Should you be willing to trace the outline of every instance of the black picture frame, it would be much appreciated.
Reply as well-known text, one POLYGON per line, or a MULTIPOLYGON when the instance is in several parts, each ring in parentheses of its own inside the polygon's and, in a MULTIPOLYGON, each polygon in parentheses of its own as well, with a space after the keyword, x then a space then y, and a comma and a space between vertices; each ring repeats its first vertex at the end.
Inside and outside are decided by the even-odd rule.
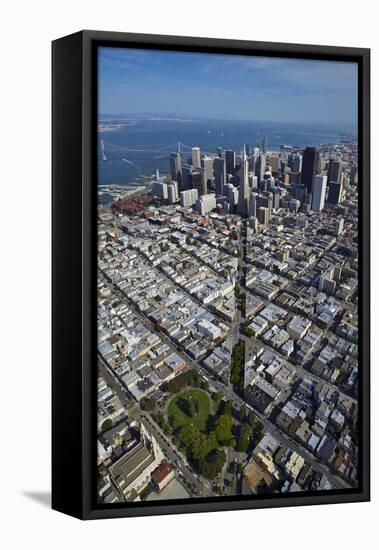
POLYGON ((53 187, 52 205, 53 221, 52 277, 53 281, 52 303, 52 509, 83 519, 89 519, 230 510, 368 501, 370 497, 370 49, 168 36, 92 31, 82 31, 52 42, 52 71, 53 121, 52 125, 53 187), (359 251, 360 278, 359 285, 359 372, 360 481, 358 489, 298 494, 249 497, 195 499, 110 505, 97 505, 95 497, 96 463, 96 231, 97 94, 96 48, 101 45, 139 48, 220 53, 358 62, 359 100, 359 251))

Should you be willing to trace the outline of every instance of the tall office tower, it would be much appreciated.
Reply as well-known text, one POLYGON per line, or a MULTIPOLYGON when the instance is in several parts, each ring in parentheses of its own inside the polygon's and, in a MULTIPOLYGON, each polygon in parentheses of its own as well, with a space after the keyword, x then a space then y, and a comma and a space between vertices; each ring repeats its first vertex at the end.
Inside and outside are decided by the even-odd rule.
POLYGON ((340 183, 341 169, 341 164, 339 161, 330 159, 329 162, 328 172, 327 179, 328 186, 330 182, 339 183, 340 183))
POLYGON ((298 154, 297 154, 293 156, 292 163, 292 172, 299 173, 302 171, 302 162, 303 158, 302 155, 298 154))
POLYGON ((265 155, 261 154, 257 157, 255 164, 255 175, 256 175, 258 179, 258 184, 262 179, 263 181, 264 176, 266 163, 266 159, 265 155))
POLYGON ((207 189, 211 187, 213 179, 213 162, 214 162, 212 157, 205 156, 201 161, 201 167, 203 168, 205 189, 207 189))
POLYGON ((182 167, 182 185, 178 187, 180 191, 186 190, 191 188, 192 184, 192 166, 187 164, 183 164, 182 167))
POLYGON ((179 153, 175 152, 176 153, 171 153, 170 158, 170 166, 171 176, 172 180, 174 180, 178 182, 179 189, 181 190, 183 185, 182 178, 182 168, 181 157, 179 153))
MULTIPOLYGON (((289 183, 297 185, 299 185, 301 184, 301 180, 300 173, 291 172, 289 175, 289 183)), ((304 187, 306 188, 305 185, 304 187)))
POLYGON ((211 193, 213 194, 207 194, 200 196, 196 202, 196 208, 199 214, 204 215, 205 215, 210 212, 214 209, 216 208, 216 198, 215 194, 211 193))
POLYGON ((250 146, 248 144, 244 144, 244 149, 246 152, 246 154, 249 158, 250 154, 250 146))
POLYGON ((191 174, 191 183, 190 188, 194 188, 198 190, 198 192, 199 196, 200 196, 207 193, 207 190, 204 177, 204 173, 203 169, 199 168, 201 169, 192 169, 191 174))
POLYGON ((312 193, 315 177, 318 172, 319 156, 319 150, 314 147, 307 147, 304 151, 303 155, 302 168, 302 176, 301 183, 304 184, 307 188, 308 193, 312 193))
POLYGON ((214 160, 214 167, 215 185, 216 195, 223 195, 223 187, 226 182, 226 164, 225 159, 217 156, 214 160))
POLYGON ((249 217, 256 217, 257 213, 257 199, 258 195, 255 193, 251 193, 251 195, 249 201, 249 217))
POLYGON ((158 181, 155 182, 154 189, 155 195, 161 200, 167 200, 168 198, 168 187, 167 183, 163 182, 162 182, 158 180, 158 181))
POLYGON ((267 136, 264 136, 262 140, 261 150, 264 155, 267 153, 267 149, 268 143, 267 136))
POLYGON ((313 191, 312 202, 312 210, 316 212, 321 212, 324 206, 326 190, 327 176, 317 175, 315 178, 313 191))
POLYGON ((192 163, 193 167, 198 168, 201 166, 201 160, 200 162, 201 156, 200 148, 198 147, 193 147, 192 150, 192 163))
POLYGON ((255 163, 256 161, 254 156, 250 156, 248 159, 248 166, 249 172, 255 173, 255 163))
POLYGON ((301 202, 299 203, 303 203, 304 202, 307 191, 307 190, 305 186, 300 184, 295 186, 295 198, 301 202))
POLYGON ((344 218, 342 217, 335 219, 334 228, 334 232, 335 236, 339 236, 342 232, 344 227, 344 218))
POLYGON ((295 199, 293 199, 289 201, 289 209, 294 212, 297 213, 300 208, 301 205, 299 200, 295 199))
POLYGON ((234 209, 234 208, 238 203, 238 188, 234 187, 233 184, 229 184, 228 187, 227 198, 228 196, 228 201, 232 210, 234 209))
POLYGON ((235 157, 235 151, 231 150, 225 150, 226 171, 227 175, 231 174, 232 175, 236 174, 235 173, 235 164, 236 166, 235 157))
POLYGON ((268 209, 270 213, 270 217, 273 206, 273 196, 272 192, 264 191, 262 195, 258 196, 257 201, 257 206, 260 207, 264 207, 268 209))
POLYGON ((259 227, 259 223, 257 217, 250 217, 249 220, 249 227, 252 232, 254 234, 258 232, 259 227))
POLYGON ((222 153, 223 151, 222 147, 217 147, 216 152, 217 152, 217 156, 221 158, 222 157, 222 153))
POLYGON ((257 210, 257 215, 259 223, 265 226, 267 226, 269 222, 269 209, 264 207, 259 207, 257 210))
POLYGON ((277 188, 272 191, 273 196, 272 201, 272 206, 274 210, 278 209, 280 205, 280 189, 277 188))
POLYGON ((353 165, 352 167, 351 165, 350 176, 350 184, 356 184, 358 180, 358 167, 357 165, 353 165))
POLYGON ((328 186, 328 196, 326 202, 330 204, 335 205, 339 204, 341 202, 342 190, 342 186, 340 183, 330 182, 328 186))
POLYGON ((271 154, 268 161, 271 168, 271 171, 279 172, 280 166, 280 158, 278 153, 271 153, 271 154))
POLYGON ((238 203, 238 212, 243 216, 248 216, 249 199, 250 191, 248 179, 248 161, 246 153, 246 149, 244 145, 244 148, 241 160, 239 192, 238 203))
POLYGON ((187 189, 189 190, 182 191, 180 194, 180 202, 181 206, 185 208, 189 208, 193 206, 196 202, 198 198, 198 193, 197 189, 187 189))
POLYGON ((170 204, 174 204, 178 199, 178 197, 175 186, 173 183, 177 183, 175 182, 168 184, 167 189, 168 187, 168 200, 170 204))

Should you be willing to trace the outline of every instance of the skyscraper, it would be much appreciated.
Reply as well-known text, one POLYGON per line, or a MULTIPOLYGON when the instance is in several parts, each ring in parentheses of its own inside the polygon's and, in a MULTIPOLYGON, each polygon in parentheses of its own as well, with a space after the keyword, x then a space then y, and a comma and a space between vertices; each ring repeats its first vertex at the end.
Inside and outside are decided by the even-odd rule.
POLYGON ((238 205, 238 212, 243 216, 248 216, 250 190, 248 180, 248 161, 246 153, 246 149, 244 145, 243 153, 241 160, 239 192, 238 205))
POLYGON ((182 176, 182 168, 181 157, 179 153, 175 152, 170 154, 170 166, 171 176, 172 180, 177 181, 179 189, 181 190, 183 185, 182 176))
POLYGON ((204 171, 204 178, 205 190, 209 188, 212 182, 213 178, 213 162, 214 162, 212 157, 205 156, 201 161, 201 165, 204 171))
POLYGON ((182 207, 187 208, 193 206, 196 202, 198 198, 198 193, 197 189, 187 189, 189 190, 182 191, 180 194, 180 203, 182 207))
POLYGON ((192 169, 190 175, 191 183, 189 188, 197 189, 198 191, 199 196, 200 196, 207 193, 207 191, 204 176, 204 172, 201 168, 199 169, 192 169))
POLYGON ((328 197, 326 202, 330 204, 336 205, 340 203, 341 199, 342 190, 342 186, 340 183, 330 182, 328 185, 328 197))
POLYGON ((232 150, 226 150, 225 153, 226 169, 226 173, 234 175, 235 173, 235 152, 232 150))
POLYGON ((200 148, 198 147, 193 147, 192 150, 192 164, 195 168, 199 168, 201 165, 200 158, 201 160, 201 155, 200 148))
POLYGON ((257 210, 257 215, 259 223, 265 226, 267 226, 269 222, 269 218, 270 212, 269 214, 269 209, 264 207, 259 207, 257 210))
POLYGON ((258 179, 258 183, 262 182, 261 181, 264 177, 266 162, 266 158, 264 154, 260 154, 257 158, 255 164, 255 175, 256 175, 258 179))
POLYGON ((268 143, 267 136, 264 136, 262 140, 261 150, 264 155, 267 153, 267 147, 268 143))
POLYGON ((308 193, 312 193, 315 177, 317 173, 318 169, 319 157, 319 150, 314 147, 307 147, 304 151, 303 155, 302 166, 302 176, 301 183, 307 187, 308 193))
POLYGON ((215 185, 216 195, 223 195, 223 187, 226 182, 226 164, 225 159, 219 157, 215 157, 213 166, 214 166, 215 185))
POLYGON ((257 199, 258 195, 255 193, 251 193, 251 195, 249 201, 249 217, 256 217, 257 213, 257 199))
POLYGON ((325 200, 326 188, 327 180, 327 176, 317 175, 315 178, 313 190, 312 201, 312 210, 316 212, 321 212, 324 206, 325 200))
POLYGON ((341 164, 339 161, 335 160, 329 160, 329 163, 327 180, 328 186, 330 182, 339 183, 340 183, 341 169, 341 164))
POLYGON ((206 194, 198 198, 196 204, 196 208, 199 214, 204 215, 208 214, 210 212, 214 209, 216 208, 216 198, 215 194, 206 194))

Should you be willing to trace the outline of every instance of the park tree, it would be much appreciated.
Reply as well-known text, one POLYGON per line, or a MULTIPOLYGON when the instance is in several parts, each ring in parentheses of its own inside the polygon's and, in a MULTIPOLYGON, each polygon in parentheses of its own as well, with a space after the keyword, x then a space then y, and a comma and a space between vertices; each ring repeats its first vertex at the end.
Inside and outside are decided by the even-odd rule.
POLYGON ((244 424, 241 428, 237 445, 237 450, 240 452, 245 452, 248 448, 251 436, 253 432, 253 431, 252 427, 248 424, 244 424))
POLYGON ((224 445, 228 445, 232 437, 232 417, 226 414, 222 414, 217 418, 215 427, 216 437, 220 444, 224 445))
POLYGON ((205 477, 209 479, 214 479, 221 471, 226 459, 226 455, 224 451, 218 449, 213 451, 205 458, 199 461, 199 469, 201 474, 205 477))
POLYGON ((179 432, 179 439, 183 446, 189 451, 193 445, 199 440, 201 434, 197 427, 196 427, 191 424, 187 424, 181 428, 179 432))

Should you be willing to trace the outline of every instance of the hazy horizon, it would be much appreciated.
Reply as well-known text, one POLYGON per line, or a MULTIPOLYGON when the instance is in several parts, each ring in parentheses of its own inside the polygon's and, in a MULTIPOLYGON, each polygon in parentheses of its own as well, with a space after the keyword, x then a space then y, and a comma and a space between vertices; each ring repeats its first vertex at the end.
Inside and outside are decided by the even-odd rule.
POLYGON ((141 115, 152 116, 156 115, 208 119, 241 120, 272 123, 315 124, 333 126, 340 126, 353 129, 357 128, 357 102, 358 79, 357 63, 249 56, 226 55, 107 47, 99 49, 99 113, 103 116, 141 115))

